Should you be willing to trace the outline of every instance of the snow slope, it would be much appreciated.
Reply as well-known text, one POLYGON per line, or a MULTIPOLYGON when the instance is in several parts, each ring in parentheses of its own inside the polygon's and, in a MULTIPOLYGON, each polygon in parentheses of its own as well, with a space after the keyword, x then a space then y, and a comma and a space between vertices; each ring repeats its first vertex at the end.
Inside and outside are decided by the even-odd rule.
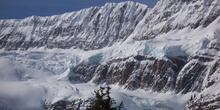
MULTIPOLYGON (((97 89, 100 85, 110 84, 112 87, 112 95, 118 103, 123 100, 126 110, 133 110, 149 109, 156 110, 168 110, 172 109, 179 110, 186 108, 194 107, 196 103, 187 102, 192 94, 196 94, 199 96, 206 95, 205 99, 196 97, 194 102, 201 100, 213 100, 218 98, 219 91, 220 47, 220 4, 219 0, 190 0, 186 1, 182 0, 160 0, 152 10, 146 6, 135 2, 109 3, 102 7, 93 7, 76 12, 68 13, 45 17, 40 17, 34 16, 19 20, 0 20, 0 109, 14 109, 18 110, 41 109, 45 109, 45 106, 55 104, 60 101, 77 101, 81 103, 80 109, 84 109, 89 103, 85 101, 94 96, 93 91, 97 89)), ((214 105, 218 105, 217 101, 214 105)))

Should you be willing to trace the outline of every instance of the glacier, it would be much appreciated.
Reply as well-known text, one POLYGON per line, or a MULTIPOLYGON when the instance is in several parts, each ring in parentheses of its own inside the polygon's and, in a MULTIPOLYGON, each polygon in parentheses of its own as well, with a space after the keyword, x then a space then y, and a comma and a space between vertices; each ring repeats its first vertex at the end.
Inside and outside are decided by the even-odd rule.
POLYGON ((89 98, 94 97, 93 91, 97 89, 100 85, 110 85, 112 88, 111 95, 118 103, 123 100, 126 110, 140 110, 144 109, 159 110, 169 110, 174 109, 178 110, 196 108, 201 103, 205 105, 208 101, 212 103, 203 107, 218 107, 218 100, 220 91, 219 87, 220 59, 220 42, 219 38, 220 34, 220 2, 217 0, 199 0, 201 1, 190 0, 186 1, 182 0, 160 0, 153 9, 145 5, 133 2, 109 3, 102 7, 93 7, 74 12, 45 17, 34 16, 23 19, 0 20, 0 105, 0 109, 14 109, 18 110, 41 109, 53 109, 57 106, 62 107, 59 103, 67 103, 70 101, 74 102, 73 109, 79 108, 83 110, 87 107, 89 98), (195 94, 198 95, 189 102, 190 97, 195 94))

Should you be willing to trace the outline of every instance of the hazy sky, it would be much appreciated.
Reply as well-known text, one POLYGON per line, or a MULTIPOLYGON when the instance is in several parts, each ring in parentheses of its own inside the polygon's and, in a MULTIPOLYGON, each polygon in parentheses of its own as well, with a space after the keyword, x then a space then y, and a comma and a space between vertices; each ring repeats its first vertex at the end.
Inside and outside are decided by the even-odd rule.
MULTIPOLYGON (((0 0, 0 19, 14 19, 14 18, 18 19, 23 18, 34 15, 41 16, 48 16, 58 14, 62 14, 66 12, 68 12, 77 11, 81 9, 86 8, 93 6, 103 6, 105 3, 110 2, 116 2, 129 1, 127 0, 0 0)), ((148 5, 148 6, 152 7, 156 4, 158 0, 134 0, 132 1, 137 2, 148 5)))

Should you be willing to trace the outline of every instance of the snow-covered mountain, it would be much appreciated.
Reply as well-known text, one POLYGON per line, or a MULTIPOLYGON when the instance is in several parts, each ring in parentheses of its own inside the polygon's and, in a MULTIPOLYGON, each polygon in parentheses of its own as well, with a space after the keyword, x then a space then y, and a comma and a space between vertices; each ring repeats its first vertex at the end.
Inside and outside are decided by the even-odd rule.
POLYGON ((108 3, 102 7, 93 7, 76 12, 68 13, 62 15, 58 15, 47 17, 43 17, 33 16, 25 19, 19 20, 0 20, 1 28, 1 43, 1 48, 5 48, 5 50, 15 50, 20 49, 25 50, 32 47, 40 47, 44 46, 50 49, 55 48, 69 49, 70 47, 79 48, 85 50, 97 49, 112 45, 117 42, 121 42, 127 39, 127 38, 134 30, 136 26, 142 19, 148 11, 150 9, 146 6, 138 3, 130 2, 115 4, 117 3, 108 3))
POLYGON ((102 7, 94 7, 86 9, 81 10, 81 11, 46 17, 42 17, 34 16, 19 20, 0 20, 0 30, 1 46, 0 48, 4 48, 6 50, 15 50, 19 49, 26 50, 30 48, 37 47, 45 47, 50 49, 55 48, 69 49, 70 47, 79 48, 85 50, 90 50, 99 49, 108 46, 110 46, 116 43, 121 43, 130 38, 130 39, 139 40, 155 38, 157 36, 175 29, 180 30, 189 27, 194 29, 200 26, 206 27, 219 16, 219 5, 218 1, 214 0, 210 0, 206 1, 205 0, 195 1, 192 0, 187 2, 179 0, 170 0, 168 1, 164 0, 160 0, 157 4, 153 9, 150 9, 146 6, 138 3, 130 2, 118 3, 120 4, 112 3, 108 3, 102 7))
POLYGON ((0 20, 0 61, 2 64, 0 66, 0 106, 15 109, 25 109, 42 108, 55 109, 56 107, 85 109, 88 98, 92 96, 92 92, 97 85, 107 84, 113 86, 113 94, 118 102, 125 99, 125 108, 130 109, 178 109, 181 107, 187 109, 197 108, 210 109, 220 108, 219 104, 220 84, 220 6, 220 0, 160 0, 153 9, 145 5, 133 2, 109 3, 102 7, 93 7, 75 12, 45 17, 34 16, 23 19, 0 20), (14 88, 24 88, 14 95, 14 88), (30 106, 17 106, 29 102, 30 106), (190 94, 197 94, 196 96, 190 99, 190 94), (37 97, 29 95, 34 91, 37 97), (20 97, 20 95, 30 97, 29 99, 20 97), (144 93, 155 97, 148 96, 143 97, 144 93), (183 101, 175 100, 176 96, 183 101), (86 92, 85 88, 91 89, 86 92), (161 96, 156 98, 156 95, 161 96))

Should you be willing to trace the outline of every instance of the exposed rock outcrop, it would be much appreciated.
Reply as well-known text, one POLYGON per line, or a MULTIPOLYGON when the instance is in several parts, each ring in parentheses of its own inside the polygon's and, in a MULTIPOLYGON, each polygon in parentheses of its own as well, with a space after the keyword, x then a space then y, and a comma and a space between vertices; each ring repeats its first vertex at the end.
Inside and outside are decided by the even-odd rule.
POLYGON ((220 108, 220 94, 214 95, 215 94, 211 95, 207 95, 203 96, 205 95, 196 96, 196 95, 191 97, 191 99, 187 102, 187 106, 186 104, 185 110, 215 110, 220 108))
MULTIPOLYGON (((139 56, 132 56, 127 58, 119 59, 112 60, 105 64, 101 64, 92 66, 82 65, 73 70, 73 75, 71 75, 70 80, 78 81, 80 79, 88 78, 92 80, 93 82, 98 84, 106 82, 106 84, 114 84, 119 83, 119 85, 123 85, 127 88, 133 90, 138 88, 147 89, 152 89, 153 91, 162 92, 166 92, 166 91, 174 89, 176 80, 178 73, 182 67, 185 64, 185 60, 180 57, 179 58, 161 59, 156 59, 153 57, 143 56, 137 55, 139 56), (79 74, 82 76, 77 76, 79 74), (90 77, 87 76, 90 75, 90 77)), ((86 82, 90 80, 82 80, 86 82)))

